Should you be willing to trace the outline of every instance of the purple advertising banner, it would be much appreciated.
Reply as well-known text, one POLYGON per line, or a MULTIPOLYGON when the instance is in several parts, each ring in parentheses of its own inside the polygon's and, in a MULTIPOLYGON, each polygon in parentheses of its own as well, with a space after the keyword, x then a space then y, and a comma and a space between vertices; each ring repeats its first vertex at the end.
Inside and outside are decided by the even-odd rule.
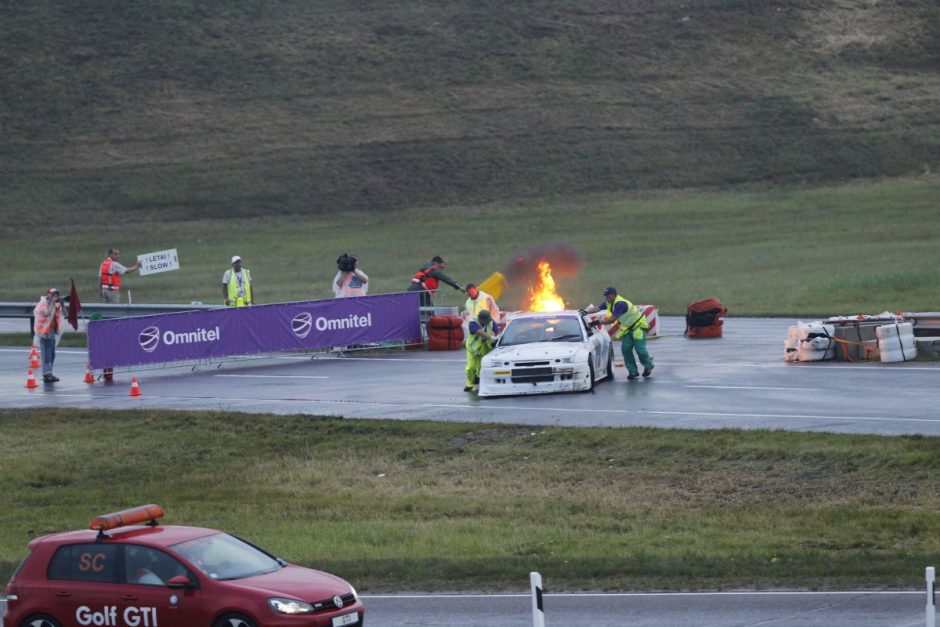
POLYGON ((90 366, 95 369, 168 363, 178 361, 206 360, 226 357, 287 352, 390 341, 416 342, 421 340, 419 297, 417 291, 395 294, 218 309, 93 321, 88 324, 88 345, 90 366))

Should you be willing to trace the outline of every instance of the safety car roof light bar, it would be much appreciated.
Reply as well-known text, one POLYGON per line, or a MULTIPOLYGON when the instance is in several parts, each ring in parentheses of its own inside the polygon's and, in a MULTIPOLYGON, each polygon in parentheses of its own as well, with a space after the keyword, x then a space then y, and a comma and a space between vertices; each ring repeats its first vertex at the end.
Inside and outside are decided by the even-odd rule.
POLYGON ((157 525, 157 519, 163 517, 165 512, 160 505, 149 504, 98 516, 89 523, 89 529, 99 531, 99 538, 106 531, 125 526, 144 523, 153 526, 157 525))

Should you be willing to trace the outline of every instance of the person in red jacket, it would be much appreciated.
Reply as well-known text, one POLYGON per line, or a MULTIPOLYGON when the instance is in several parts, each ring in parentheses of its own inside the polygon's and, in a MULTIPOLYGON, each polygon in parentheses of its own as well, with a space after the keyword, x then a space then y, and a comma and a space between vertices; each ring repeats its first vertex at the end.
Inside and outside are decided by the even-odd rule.
POLYGON ((103 302, 115 304, 120 302, 120 296, 121 276, 127 272, 131 272, 139 268, 140 263, 137 259, 132 266, 126 267, 119 262, 120 251, 115 248, 110 248, 106 259, 101 263, 99 272, 101 292, 103 302))
POLYGON ((444 272, 447 264, 447 260, 439 256, 434 256, 430 263, 423 265, 411 280, 408 291, 420 291, 420 306, 427 307, 432 306, 432 297, 437 291, 440 282, 444 282, 459 291, 465 291, 458 283, 444 272))

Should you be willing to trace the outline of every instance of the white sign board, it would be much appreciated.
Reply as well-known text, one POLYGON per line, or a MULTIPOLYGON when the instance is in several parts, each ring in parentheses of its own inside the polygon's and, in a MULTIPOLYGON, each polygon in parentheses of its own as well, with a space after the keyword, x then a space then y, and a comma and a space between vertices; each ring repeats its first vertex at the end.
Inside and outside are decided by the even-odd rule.
POLYGON ((167 250, 161 251, 146 254, 138 255, 138 260, 140 264, 139 272, 141 276, 168 271, 178 270, 180 267, 176 248, 167 250))

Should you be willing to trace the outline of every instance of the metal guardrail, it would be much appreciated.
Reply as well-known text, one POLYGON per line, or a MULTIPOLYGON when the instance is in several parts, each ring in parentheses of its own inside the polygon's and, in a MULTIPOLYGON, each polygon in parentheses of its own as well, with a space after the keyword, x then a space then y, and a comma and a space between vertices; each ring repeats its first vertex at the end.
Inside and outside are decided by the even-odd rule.
MULTIPOLYGON (((82 303, 81 314, 85 319, 97 315, 103 318, 116 318, 209 309, 220 308, 224 305, 184 304, 116 304, 94 303, 82 303)), ((0 302, 0 318, 31 318, 36 302, 0 302)))
POLYGON ((903 315, 905 319, 912 322, 914 326, 914 333, 916 337, 931 337, 940 336, 940 312, 931 312, 911 313, 905 312, 903 315))
MULTIPOLYGON (((184 304, 116 304, 94 303, 82 303, 80 318, 85 320, 92 319, 107 319, 149 315, 220 308, 224 305, 184 304)), ((0 319, 22 318, 29 320, 29 332, 33 333, 33 312, 36 302, 0 302, 0 319)))

